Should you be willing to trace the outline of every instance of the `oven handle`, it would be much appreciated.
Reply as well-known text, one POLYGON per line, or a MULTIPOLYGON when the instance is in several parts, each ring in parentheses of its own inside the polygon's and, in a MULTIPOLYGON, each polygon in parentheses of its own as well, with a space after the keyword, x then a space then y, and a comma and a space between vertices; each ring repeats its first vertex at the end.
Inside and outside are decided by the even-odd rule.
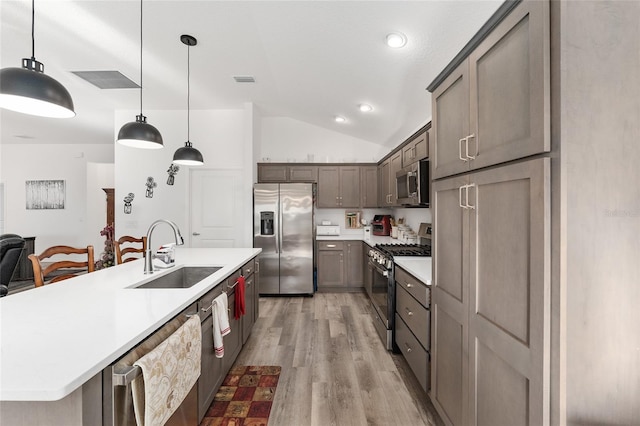
POLYGON ((370 259, 369 260, 369 265, 370 265, 379 273, 383 276, 386 277, 388 277, 388 271, 380 266, 375 262, 370 259))

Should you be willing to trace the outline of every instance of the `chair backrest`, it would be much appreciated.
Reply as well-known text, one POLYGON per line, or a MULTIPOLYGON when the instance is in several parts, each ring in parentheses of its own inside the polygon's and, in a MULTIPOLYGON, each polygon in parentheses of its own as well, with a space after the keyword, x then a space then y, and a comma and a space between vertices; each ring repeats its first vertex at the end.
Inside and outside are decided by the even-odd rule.
POLYGON ((115 243, 116 260, 117 264, 133 261, 145 256, 147 245, 147 237, 145 236, 138 238, 131 236, 121 236, 115 243), (134 254, 142 253, 142 256, 127 256, 134 254))
POLYGON ((55 246, 48 248, 39 255, 32 254, 28 256, 32 263, 34 274, 35 287, 38 287, 71 278, 86 272, 88 273, 93 272, 95 268, 94 259, 94 249, 92 245, 82 248, 76 248, 68 246, 55 246), (62 260, 54 261, 43 268, 43 260, 59 254, 70 255, 86 255, 86 261, 68 260, 62 260), (53 278, 45 282, 45 277, 55 271, 59 272, 53 278))
POLYGON ((0 285, 8 286, 17 266, 25 245, 25 240, 17 234, 4 234, 0 236, 0 285))

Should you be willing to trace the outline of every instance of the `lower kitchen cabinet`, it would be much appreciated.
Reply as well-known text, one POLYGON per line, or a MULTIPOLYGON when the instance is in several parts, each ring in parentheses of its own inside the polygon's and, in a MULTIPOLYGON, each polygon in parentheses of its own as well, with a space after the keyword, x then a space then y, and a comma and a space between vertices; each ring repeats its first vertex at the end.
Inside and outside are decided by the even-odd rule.
POLYGON ((364 285, 363 242, 358 240, 350 240, 346 241, 318 241, 317 261, 318 273, 318 291, 363 291, 364 285))
POLYGON ((397 346, 405 358, 425 392, 430 389, 430 330, 431 326, 430 297, 430 288, 398 266, 395 270, 396 292, 395 341, 397 346))
POLYGON ((434 182, 434 220, 435 226, 433 308, 432 400, 446 424, 457 425, 480 424, 544 424, 545 406, 548 395, 545 377, 549 377, 549 268, 550 194, 549 190, 550 166, 548 157, 509 165, 434 182))
POLYGON ((243 345, 247 341, 250 334, 256 318, 255 315, 255 306, 258 302, 256 299, 256 295, 255 274, 245 276, 245 314, 242 318, 242 339, 243 345))

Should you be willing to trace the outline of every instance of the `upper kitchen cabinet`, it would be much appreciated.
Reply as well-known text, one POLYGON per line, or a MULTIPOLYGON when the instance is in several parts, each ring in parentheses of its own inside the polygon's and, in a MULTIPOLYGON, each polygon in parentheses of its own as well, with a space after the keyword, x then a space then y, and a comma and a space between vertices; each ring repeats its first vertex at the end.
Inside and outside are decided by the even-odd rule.
POLYGON ((362 208, 374 208, 378 207, 378 167, 374 165, 372 166, 365 166, 361 167, 360 176, 360 193, 361 201, 360 203, 362 208))
POLYGON ((317 182, 318 166, 307 164, 292 165, 282 164, 272 164, 258 163, 258 183, 271 183, 294 182, 317 182))
POLYGON ((355 208, 360 206, 360 166, 352 165, 354 166, 322 166, 318 167, 318 182, 317 207, 322 208, 355 208))
POLYGON ((485 39, 443 80, 436 80, 429 88, 433 93, 433 123, 435 142, 432 146, 432 161, 435 179, 550 151, 550 127, 549 4, 540 0, 521 3, 487 35, 485 39))
POLYGON ((428 157, 428 134, 426 130, 417 136, 402 148, 402 160, 403 168, 417 161, 424 159, 428 157))
POLYGON ((385 207, 398 206, 396 182, 396 172, 402 168, 402 151, 397 151, 379 165, 379 207, 385 207))

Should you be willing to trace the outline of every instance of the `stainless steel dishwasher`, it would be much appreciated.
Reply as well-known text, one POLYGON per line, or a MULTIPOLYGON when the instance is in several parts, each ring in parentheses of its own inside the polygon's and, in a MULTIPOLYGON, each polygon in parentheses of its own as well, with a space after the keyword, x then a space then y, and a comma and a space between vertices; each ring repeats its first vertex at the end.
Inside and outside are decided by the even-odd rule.
MULTIPOLYGON (((133 366, 133 363, 156 347, 182 326, 191 315, 197 315, 198 302, 190 306, 126 354, 113 364, 103 370, 102 376, 103 388, 103 426, 136 426, 131 386, 131 381, 141 373, 141 368, 133 366)), ((198 425, 198 386, 197 381, 182 403, 167 422, 166 426, 177 426, 198 425)))

